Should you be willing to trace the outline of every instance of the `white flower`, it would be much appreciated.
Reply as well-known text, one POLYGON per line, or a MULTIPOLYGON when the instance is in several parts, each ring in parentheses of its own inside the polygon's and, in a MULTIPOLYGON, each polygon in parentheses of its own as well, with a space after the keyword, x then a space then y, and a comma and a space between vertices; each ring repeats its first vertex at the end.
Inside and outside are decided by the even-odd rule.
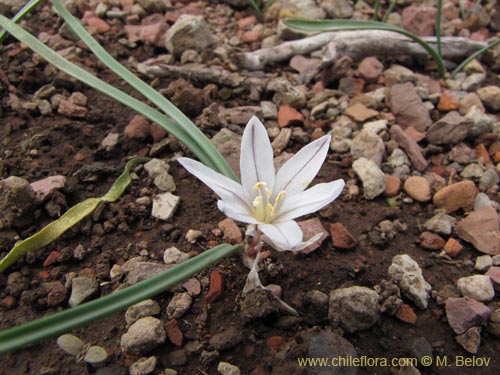
POLYGON ((217 206, 227 216, 235 220, 253 225, 253 233, 260 232, 264 235, 263 240, 279 250, 297 250, 303 247, 303 235, 299 225, 292 219, 317 211, 337 198, 343 190, 344 180, 318 184, 305 190, 318 172, 328 152, 330 141, 330 135, 326 135, 307 145, 283 165, 276 174, 273 162, 273 151, 265 127, 256 117, 252 117, 245 128, 242 139, 240 160, 241 184, 240 184, 194 160, 187 158, 178 159, 182 166, 212 189, 220 198, 217 206))

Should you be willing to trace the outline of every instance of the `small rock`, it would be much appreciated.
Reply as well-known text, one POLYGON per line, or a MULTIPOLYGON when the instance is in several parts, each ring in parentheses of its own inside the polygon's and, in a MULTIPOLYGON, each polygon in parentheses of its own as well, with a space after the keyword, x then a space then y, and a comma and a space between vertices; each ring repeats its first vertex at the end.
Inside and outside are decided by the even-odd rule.
POLYGON ((446 213, 450 213, 456 211, 461 208, 466 211, 471 211, 474 205, 474 200, 477 190, 474 182, 467 180, 455 183, 444 188, 435 193, 433 198, 433 202, 436 207, 445 209, 446 213))
POLYGON ((241 374, 240 369, 236 366, 227 362, 220 361, 218 365, 217 369, 220 374, 223 375, 239 375, 241 374))
POLYGON ((280 105, 277 116, 278 126, 283 127, 288 126, 296 122, 303 123, 304 119, 303 115, 294 108, 288 104, 280 105))
POLYGON ((157 159, 152 159, 145 164, 144 163, 144 168, 153 179, 155 186, 160 190, 166 192, 171 192, 175 191, 176 187, 173 177, 169 173, 169 164, 163 160, 157 159))
POLYGON ((424 224, 424 228, 429 231, 440 233, 446 235, 450 235, 454 226, 456 222, 455 218, 449 215, 445 214, 438 214, 427 220, 424 224))
POLYGON ((164 342, 166 338, 166 334, 164 329, 163 324, 160 320, 153 317, 145 317, 138 320, 131 325, 126 333, 122 335, 120 342, 122 352, 136 355, 140 355, 149 351, 164 342))
POLYGON ((64 188, 66 181, 66 177, 61 175, 57 175, 55 176, 51 176, 34 182, 30 184, 30 185, 34 192, 35 196, 38 201, 43 202, 53 191, 58 190, 64 188))
POLYGON ((346 109, 345 114, 346 115, 352 118, 354 121, 359 122, 363 122, 378 115, 378 111, 368 108, 364 105, 358 102, 351 106, 346 109))
POLYGON ((500 111, 500 88, 496 86, 487 86, 477 90, 477 93, 486 107, 493 111, 500 111))
POLYGON ((156 367, 157 363, 157 359, 155 356, 151 356, 147 358, 143 357, 141 358, 130 366, 129 370, 129 374, 132 375, 148 375, 153 373, 156 367))
POLYGON ((199 230, 189 229, 186 234, 185 237, 186 241, 191 244, 198 242, 196 241, 203 237, 203 232, 202 232, 199 230))
POLYGON ((389 275, 394 282, 401 288, 402 293, 414 302, 419 307, 423 309, 427 308, 429 293, 431 289, 431 285, 423 278, 422 272, 417 262, 415 262, 408 254, 402 254, 394 257, 391 265, 388 270, 389 275))
POLYGON ((55 282, 55 284, 53 285, 48 293, 47 298, 47 305, 51 307, 54 307, 59 305, 65 300, 67 295, 67 291, 63 284, 60 282, 55 282))
POLYGON ((394 197, 398 195, 400 191, 401 185, 401 180, 399 177, 390 175, 386 175, 386 187, 384 191, 384 195, 388 197, 394 197))
POLYGON ((208 25, 202 16, 195 16, 186 14, 182 14, 167 32, 165 38, 165 45, 168 51, 177 57, 180 57, 183 52, 188 49, 192 49, 198 52, 202 52, 214 44, 215 40, 208 25))
POLYGON ((190 294, 186 292, 178 293, 173 296, 168 305, 166 311, 169 319, 176 319, 181 317, 184 313, 190 309, 192 302, 192 298, 190 294))
POLYGON ((479 183, 479 189, 484 192, 493 187, 497 185, 500 181, 500 179, 497 172, 493 169, 487 169, 484 173, 480 178, 479 183))
POLYGON ((393 112, 396 117, 396 122, 404 128, 411 126, 424 133, 430 126, 432 122, 430 118, 428 110, 423 103, 414 86, 409 82, 393 85, 389 90, 387 99, 392 112, 393 112))
POLYGON ((474 267, 475 270, 481 272, 486 272, 492 265, 493 267, 493 261, 492 256, 488 255, 477 256, 476 261, 474 267))
POLYGON ((167 249, 166 249, 164 253, 163 258, 165 264, 170 265, 179 264, 189 259, 190 258, 189 254, 185 253, 181 251, 175 247, 171 247, 167 249))
POLYGON ((328 316, 334 325, 339 325, 344 329, 351 333, 361 330, 368 329, 378 322, 379 318, 379 308, 378 304, 379 296, 374 290, 365 287, 357 286, 352 287, 337 289, 330 292, 329 301, 329 311, 328 316))
POLYGON ((16 176, 11 176, 7 178, 0 180, 0 229, 7 228, 13 226, 18 227, 22 227, 29 224, 33 221, 33 208, 35 204, 35 193, 27 180, 16 176))
POLYGON ((148 299, 131 306, 127 310, 125 314, 125 319, 127 323, 127 327, 131 325, 139 319, 144 317, 156 315, 160 313, 160 308, 159 304, 155 301, 150 299, 148 299))
POLYGON ((358 245, 358 241, 356 239, 346 227, 342 223, 338 222, 339 223, 334 223, 330 224, 330 234, 332 238, 332 242, 334 247, 344 249, 353 249, 358 245))
POLYGON ((411 5, 404 8, 401 14, 401 19, 404 29, 405 29, 414 34, 420 36, 429 36, 434 35, 435 27, 435 21, 437 10, 435 7, 430 7, 414 5, 411 5))
POLYGON ((86 363, 93 365, 96 365, 102 363, 106 361, 108 357, 108 354, 106 350, 102 347, 100 346, 94 345, 89 347, 83 359, 86 363))
POLYGON ((85 118, 88 112, 86 108, 75 104, 72 102, 68 100, 61 100, 58 107, 58 113, 68 117, 77 118, 85 118))
POLYGON ((218 223, 218 228, 221 229, 224 235, 223 239, 232 243, 237 244, 243 242, 241 231, 233 219, 227 218, 218 223))
POLYGON ((282 128, 279 133, 277 137, 273 140, 272 145, 272 147, 274 155, 278 155, 282 153, 282 152, 287 146, 292 136, 292 129, 288 128, 282 128))
POLYGON ((201 292, 201 283, 195 278, 190 278, 183 283, 182 286, 191 296, 196 296, 200 294, 201 292))
POLYGON ((386 187, 386 179, 384 174, 381 170, 376 163, 371 160, 364 158, 360 158, 354 162, 352 166, 354 171, 362 181, 364 192, 364 197, 369 200, 371 200, 375 198, 379 195, 383 193, 386 187))
POLYGON ((413 324, 415 324, 417 320, 417 315, 409 305, 403 303, 400 307, 395 316, 400 320, 406 323, 413 324))
POLYGON ((156 195, 153 199, 152 212, 152 216, 159 219, 164 220, 169 220, 174 214, 178 206, 181 198, 169 192, 160 194, 156 195))
POLYGON ((223 278, 221 273, 217 270, 213 270, 210 274, 210 285, 209 290, 206 296, 206 299, 207 303, 213 303, 223 295, 223 278))
POLYGON ((475 354, 477 353, 481 340, 481 327, 471 327, 464 333, 456 337, 457 342, 467 351, 470 353, 475 354))
POLYGON ((166 324, 166 333, 169 340, 175 345, 179 347, 183 346, 182 345, 183 339, 183 334, 178 325, 177 320, 173 319, 166 324))
POLYGON ((456 111, 451 111, 435 123, 427 130, 426 137, 429 142, 433 144, 455 144, 465 139, 469 130, 473 126, 472 121, 467 118, 462 116, 456 111))
POLYGON ((446 112, 458 110, 459 106, 459 99, 453 92, 446 90, 441 94, 437 107, 439 111, 446 112))
POLYGON ((465 218, 459 221, 456 227, 456 232, 459 237, 464 240, 471 243, 476 249, 486 254, 493 255, 500 254, 500 234, 499 230, 500 218, 497 212, 493 207, 484 206, 474 211, 465 218))
POLYGON ((81 339, 74 335, 70 334, 65 334, 57 337, 57 345, 64 351, 68 354, 75 356, 79 355, 83 351, 84 347, 84 343, 81 339))
POLYGON ((86 21, 87 25, 93 27, 97 32, 102 34, 108 32, 111 28, 108 23, 107 23, 103 20, 97 17, 89 17, 86 21))
POLYGON ((139 139, 141 140, 146 138, 150 133, 150 129, 151 125, 148 120, 144 117, 140 115, 135 115, 125 128, 124 131, 125 136, 131 139, 139 139))
POLYGON ((93 278, 83 276, 79 277, 75 277, 72 281, 72 288, 71 295, 69 301, 70 306, 74 307, 89 299, 91 297, 99 290, 99 286, 96 280, 93 278))
POLYGON ((455 257, 460 253, 463 248, 463 247, 458 241, 453 238, 450 237, 446 242, 443 248, 444 252, 451 257, 455 257))
POLYGON ((446 311, 448 322, 456 334, 461 334, 470 328, 476 326, 486 325, 486 324, 491 313, 491 310, 484 304, 473 299, 459 298, 450 297, 446 301, 446 311))
POLYGON ((182 366, 186 364, 188 359, 186 350, 183 348, 175 350, 173 350, 168 352, 166 356, 164 357, 165 363, 165 365, 170 366, 176 367, 178 366, 182 366))
POLYGON ((488 301, 492 300, 495 296, 495 292, 491 281, 489 276, 485 275, 472 275, 474 276, 463 277, 457 280, 457 285, 458 287, 464 297, 469 297, 481 302, 488 301))
POLYGON ((431 232, 422 232, 419 237, 420 245, 425 248, 427 249, 434 250, 438 250, 442 249, 445 244, 445 240, 443 238, 436 234, 431 232))
POLYGON ((487 276, 490 277, 494 287, 496 290, 500 290, 500 267, 496 266, 491 266, 486 273, 487 276))
POLYGON ((132 285, 136 283, 150 278, 156 275, 169 269, 167 265, 159 263, 149 262, 143 261, 141 257, 136 257, 131 259, 124 263, 121 267, 122 272, 127 274, 125 281, 127 285, 132 285))
POLYGON ((244 337, 241 330, 235 327, 231 327, 221 332, 216 334, 215 334, 210 338, 209 343, 213 348, 219 351, 227 350, 233 348, 243 341, 244 337))
POLYGON ((400 147, 405 150, 414 168, 419 171, 422 171, 426 169, 428 164, 424 156, 420 147, 415 140, 412 139, 401 127, 397 125, 393 125, 390 130, 391 137, 395 140, 400 147))
POLYGON ((303 241, 307 241, 319 233, 323 233, 318 240, 307 247, 301 250, 301 253, 308 254, 319 248, 324 240, 329 236, 328 231, 324 227, 319 218, 315 217, 310 219, 299 221, 298 224, 301 229, 303 233, 303 241))
POLYGON ((407 194, 412 198, 417 201, 422 202, 426 202, 430 200, 432 196, 431 187, 427 179, 423 177, 417 176, 410 176, 405 182, 403 187, 407 194))
POLYGON ((383 159, 385 155, 385 146, 382 138, 375 134, 375 133, 368 130, 364 129, 357 135, 354 138, 351 145, 351 153, 353 160, 357 160, 361 158, 365 158, 371 160, 376 163, 378 167, 381 167, 383 159))
POLYGON ((384 67, 382 63, 375 57, 365 57, 360 63, 358 67, 358 71, 361 76, 367 81, 372 82, 376 82, 378 78, 382 72, 384 67))

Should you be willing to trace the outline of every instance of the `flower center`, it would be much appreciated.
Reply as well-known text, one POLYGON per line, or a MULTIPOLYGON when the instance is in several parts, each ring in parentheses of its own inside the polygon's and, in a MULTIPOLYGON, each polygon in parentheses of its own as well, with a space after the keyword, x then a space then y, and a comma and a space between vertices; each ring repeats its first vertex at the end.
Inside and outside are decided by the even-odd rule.
POLYGON ((271 223, 275 215, 281 201, 286 193, 285 191, 280 191, 273 202, 270 201, 271 196, 271 192, 266 186, 266 182, 258 182, 253 188, 258 191, 258 196, 254 199, 252 204, 254 209, 253 214, 256 219, 260 222, 265 223, 271 223))

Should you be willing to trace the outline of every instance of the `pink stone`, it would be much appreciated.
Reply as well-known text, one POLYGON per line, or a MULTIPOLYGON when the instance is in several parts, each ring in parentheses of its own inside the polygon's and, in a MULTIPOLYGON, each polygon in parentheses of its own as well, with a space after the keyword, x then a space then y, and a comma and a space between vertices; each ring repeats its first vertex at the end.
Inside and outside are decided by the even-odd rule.
POLYGON ((289 125, 293 122, 303 122, 304 118, 302 114, 294 108, 287 104, 280 106, 277 117, 279 127, 284 127, 289 125))
POLYGON ((77 105, 72 102, 68 100, 61 100, 58 107, 58 113, 69 117, 80 118, 85 118, 87 114, 87 109, 84 107, 77 105))
POLYGON ((330 234, 332 238, 332 242, 334 247, 344 249, 353 249, 358 245, 358 241, 356 239, 352 234, 343 224, 339 222, 340 223, 334 223, 330 225, 330 234))
POLYGON ((110 26, 103 20, 97 17, 91 17, 87 19, 87 25, 90 26, 94 27, 98 33, 105 33, 109 31, 110 30, 110 26))
POLYGON ((60 189, 64 187, 66 182, 66 177, 61 175, 51 176, 38 181, 36 181, 30 184, 31 187, 35 193, 36 198, 40 201, 42 201, 55 190, 60 189))
POLYGON ((462 239, 469 242, 478 250, 486 254, 495 255, 500 254, 500 234, 499 230, 500 218, 498 214, 494 208, 489 206, 484 206, 479 208, 457 223, 455 230, 457 235, 462 239))
POLYGON ((223 295, 223 281, 222 274, 217 270, 213 270, 210 274, 210 285, 209 290, 206 296, 206 301, 211 304, 213 303, 223 295))
POLYGON ((166 324, 165 329, 168 339, 175 345, 179 347, 182 346, 183 336, 183 334, 178 325, 177 320, 173 319, 166 324))
POLYGON ((365 57, 358 66, 358 70, 361 76, 367 81, 376 82, 378 78, 382 72, 384 67, 382 63, 375 57, 365 57))
POLYGON ((240 229, 237 225, 233 219, 227 218, 218 223, 218 228, 222 230, 224 234, 223 238, 231 243, 242 243, 242 234, 240 229))
POLYGON ((433 200, 434 205, 438 208, 444 208, 448 214, 449 213, 462 209, 466 211, 472 210, 474 203, 474 199, 477 192, 477 189, 473 181, 467 180, 452 184, 440 190, 434 195, 433 200))
POLYGON ((496 266, 492 266, 494 267, 490 267, 486 273, 486 275, 490 277, 492 281, 493 285, 496 290, 500 290, 500 267, 496 266))
POLYGON ((484 304, 473 299, 459 298, 450 297, 446 301, 446 311, 448 322, 456 334, 461 334, 468 330, 471 327, 484 325, 487 323, 491 310, 484 304))
POLYGON ((151 125, 143 116, 139 115, 135 115, 125 128, 124 133, 126 137, 133 139, 145 139, 150 133, 150 129, 151 125))
POLYGON ((318 218, 313 218, 311 219, 305 220, 298 222, 298 226, 299 225, 303 233, 303 241, 306 241, 311 238, 315 235, 319 233, 323 233, 321 237, 317 241, 305 248, 300 251, 303 253, 308 254, 320 247, 322 242, 329 236, 328 231, 324 227, 321 222, 318 218))

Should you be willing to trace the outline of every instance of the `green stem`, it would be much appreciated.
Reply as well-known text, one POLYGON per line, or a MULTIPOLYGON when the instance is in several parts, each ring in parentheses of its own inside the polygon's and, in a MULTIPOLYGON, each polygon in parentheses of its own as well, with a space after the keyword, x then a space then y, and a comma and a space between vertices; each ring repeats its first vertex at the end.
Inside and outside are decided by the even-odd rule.
POLYGON ((383 23, 386 23, 388 18, 397 4, 397 1, 399 0, 392 0, 389 7, 383 17, 382 20, 383 23))
POLYGON ((374 12, 372 20, 374 21, 378 21, 379 12, 380 10, 381 0, 376 0, 374 6, 374 12))
POLYGON ((134 304, 162 293, 227 256, 242 252, 244 246, 223 244, 204 252, 162 273, 151 278, 92 301, 19 326, 0 331, 0 353, 7 353, 66 332, 122 310, 134 304))
POLYGON ((465 67, 468 63, 492 48, 499 44, 500 44, 500 39, 498 39, 485 47, 474 53, 470 55, 467 59, 462 62, 454 69, 452 73, 452 77, 453 77, 465 67))
POLYGON ((436 27, 436 38, 438 56, 439 55, 441 59, 442 57, 441 34, 441 28, 442 8, 442 0, 438 0, 437 3, 436 27))

